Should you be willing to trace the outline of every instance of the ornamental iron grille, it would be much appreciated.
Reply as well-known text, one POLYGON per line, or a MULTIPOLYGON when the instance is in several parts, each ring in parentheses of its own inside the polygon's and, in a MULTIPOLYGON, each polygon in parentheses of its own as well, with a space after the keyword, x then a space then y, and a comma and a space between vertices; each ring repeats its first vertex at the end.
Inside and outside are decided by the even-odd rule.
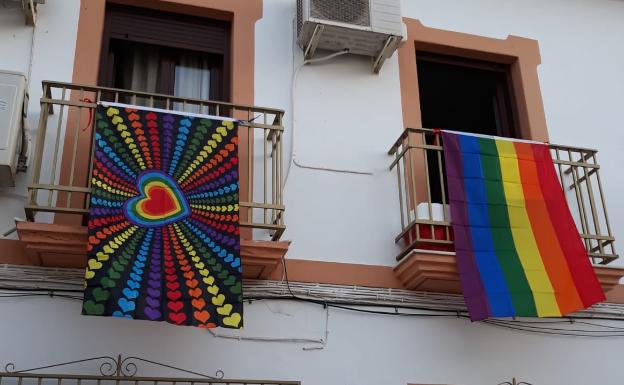
POLYGON ((15 370, 14 363, 8 363, 4 368, 4 372, 0 372, 0 385, 197 385, 302 385, 297 381, 245 380, 224 379, 224 371, 217 370, 214 375, 208 375, 137 357, 124 357, 120 355, 115 358, 111 356, 102 356, 20 370, 15 370), (50 374, 38 373, 43 370, 53 370, 67 367, 80 365, 91 370, 93 374, 75 374, 79 372, 71 371, 72 374, 50 374), (170 377, 164 376, 154 377, 139 375, 139 371, 143 371, 142 366, 149 366, 158 373, 163 372, 168 373, 173 372, 181 375, 181 377, 170 377))

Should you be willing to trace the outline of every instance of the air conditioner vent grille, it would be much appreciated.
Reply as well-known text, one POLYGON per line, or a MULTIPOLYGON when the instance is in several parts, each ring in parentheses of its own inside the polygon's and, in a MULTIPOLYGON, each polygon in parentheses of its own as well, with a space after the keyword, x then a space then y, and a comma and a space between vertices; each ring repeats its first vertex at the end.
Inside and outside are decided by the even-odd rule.
POLYGON ((339 22, 368 27, 371 25, 370 19, 369 0, 310 0, 310 16, 317 19, 339 22))

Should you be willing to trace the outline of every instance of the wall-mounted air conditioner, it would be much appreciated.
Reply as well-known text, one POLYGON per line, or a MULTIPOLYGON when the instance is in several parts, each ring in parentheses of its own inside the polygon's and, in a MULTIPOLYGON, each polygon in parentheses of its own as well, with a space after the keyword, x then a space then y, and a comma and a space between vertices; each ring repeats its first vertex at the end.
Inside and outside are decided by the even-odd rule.
POLYGON ((24 74, 16 72, 4 71, 0 71, 0 187, 11 187, 15 185, 15 175, 17 171, 19 153, 25 144, 22 130, 23 118, 25 114, 26 93, 25 89, 26 85, 26 78, 24 74))
POLYGON ((348 49, 350 53, 369 56, 373 57, 373 72, 378 73, 384 61, 391 56, 401 43, 405 35, 405 29, 401 19, 401 13, 400 0, 297 0, 297 25, 298 43, 303 48, 306 59, 311 59, 317 49, 322 49, 336 52, 348 49))
POLYGON ((46 0, 0 0, 0 4, 5 8, 22 8, 24 12, 26 24, 30 25, 34 25, 36 23, 37 7, 40 4, 44 4, 46 0))

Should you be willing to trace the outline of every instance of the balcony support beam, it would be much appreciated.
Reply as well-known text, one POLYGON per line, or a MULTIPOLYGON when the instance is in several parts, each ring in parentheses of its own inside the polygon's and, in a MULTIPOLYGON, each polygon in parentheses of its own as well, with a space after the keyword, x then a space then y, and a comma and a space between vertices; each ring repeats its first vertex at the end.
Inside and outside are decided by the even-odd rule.
MULTIPOLYGON (((461 290, 459 274, 456 264, 456 257, 454 252, 447 252, 415 249, 411 251, 394 269, 395 274, 407 289, 422 291, 440 292, 444 293, 461 294, 461 290)), ((624 275, 624 268, 609 267, 603 266, 593 266, 594 271, 605 293, 611 290, 618 285, 619 281, 624 275)))

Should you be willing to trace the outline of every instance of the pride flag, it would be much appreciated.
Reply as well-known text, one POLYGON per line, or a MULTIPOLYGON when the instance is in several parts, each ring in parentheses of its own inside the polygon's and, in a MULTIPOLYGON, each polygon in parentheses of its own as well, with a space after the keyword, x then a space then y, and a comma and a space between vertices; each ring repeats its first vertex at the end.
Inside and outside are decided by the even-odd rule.
POLYGON ((243 324, 243 315, 239 219, 238 126, 232 119, 111 103, 99 104, 95 111, 93 163, 88 228, 88 251, 83 308, 83 315, 129 318, 208 328, 223 327, 239 329, 243 324))
POLYGON ((482 320, 489 317, 509 317, 513 316, 542 317, 562 316, 590 306, 606 299, 594 273, 557 178, 549 148, 546 144, 442 131, 444 155, 458 268, 465 299, 472 320, 482 320))

